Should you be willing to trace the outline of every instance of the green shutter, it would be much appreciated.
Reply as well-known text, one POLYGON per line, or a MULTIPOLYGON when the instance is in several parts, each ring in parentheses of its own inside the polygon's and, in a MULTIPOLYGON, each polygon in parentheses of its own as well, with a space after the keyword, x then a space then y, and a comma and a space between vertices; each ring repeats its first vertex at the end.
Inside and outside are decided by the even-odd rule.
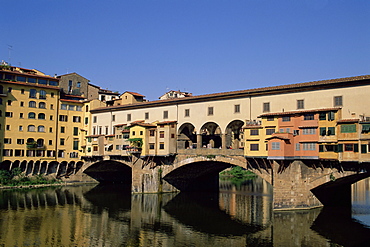
POLYGON ((361 153, 367 153, 367 145, 365 144, 361 144, 361 153))
POLYGON ((321 112, 319 115, 319 120, 326 120, 326 113, 325 112, 321 112))
POLYGON ((320 127, 320 134, 321 136, 325 136, 326 134, 326 127, 320 127))
POLYGON ((338 144, 338 147, 337 152, 343 152, 343 144, 338 144))
POLYGON ((328 119, 329 121, 333 121, 335 118, 335 113, 333 112, 328 112, 328 119))
POLYGON ((327 135, 335 135, 335 127, 328 127, 328 130, 327 135))
POLYGON ((319 145, 319 152, 324 152, 324 145, 319 145))
POLYGON ((80 141, 73 141, 73 150, 78 150, 79 142, 80 141))
POLYGON ((76 136, 78 135, 78 127, 74 127, 73 131, 73 135, 76 136))
POLYGON ((341 133, 356 133, 356 125, 354 124, 344 124, 346 125, 341 125, 341 133))
POLYGON ((354 152, 359 152, 359 145, 358 144, 354 144, 354 152))

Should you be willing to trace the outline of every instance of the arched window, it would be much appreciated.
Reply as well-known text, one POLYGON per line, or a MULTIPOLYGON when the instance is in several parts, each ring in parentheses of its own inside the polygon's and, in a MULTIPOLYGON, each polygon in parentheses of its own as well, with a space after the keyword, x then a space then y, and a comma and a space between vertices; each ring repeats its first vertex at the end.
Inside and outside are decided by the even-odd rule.
POLYGON ((29 99, 30 98, 36 98, 37 92, 37 90, 35 89, 30 89, 29 99))
POLYGON ((35 132, 35 126, 33 125, 29 125, 28 127, 28 131, 31 132, 35 132))
POLYGON ((43 113, 39 113, 38 115, 38 119, 45 120, 45 114, 43 113))
POLYGON ((28 115, 28 118, 31 119, 35 119, 36 118, 36 114, 34 112, 30 112, 28 115))
POLYGON ((42 90, 40 90, 39 93, 39 99, 46 99, 46 91, 42 90))
POLYGON ((34 101, 30 101, 29 103, 29 107, 34 108, 36 108, 36 102, 34 101))
POLYGON ((45 127, 43 125, 39 125, 41 126, 38 126, 38 132, 45 132, 45 127))
POLYGON ((33 143, 34 141, 34 139, 32 138, 28 138, 27 141, 27 143, 33 143))
POLYGON ((86 110, 84 111, 88 112, 89 110, 89 108, 87 104, 85 108, 86 110))
POLYGON ((40 102, 39 104, 39 108, 46 109, 46 103, 44 102, 40 102))

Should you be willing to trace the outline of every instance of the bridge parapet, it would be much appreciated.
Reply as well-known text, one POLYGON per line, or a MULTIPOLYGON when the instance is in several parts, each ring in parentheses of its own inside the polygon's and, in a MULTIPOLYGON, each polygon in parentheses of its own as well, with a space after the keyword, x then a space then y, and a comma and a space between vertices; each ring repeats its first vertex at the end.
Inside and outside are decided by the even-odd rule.
POLYGON ((177 152, 178 154, 183 155, 201 155, 205 156, 210 155, 215 155, 220 156, 218 155, 229 156, 244 156, 244 150, 240 149, 227 149, 207 148, 200 148, 198 149, 178 149, 177 152))

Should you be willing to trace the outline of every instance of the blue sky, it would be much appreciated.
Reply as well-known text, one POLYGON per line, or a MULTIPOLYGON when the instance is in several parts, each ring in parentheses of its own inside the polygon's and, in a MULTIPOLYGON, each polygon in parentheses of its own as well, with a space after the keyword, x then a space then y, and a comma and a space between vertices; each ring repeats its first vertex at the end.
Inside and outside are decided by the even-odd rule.
POLYGON ((366 0, 186 0, 43 0, 7 1, 3 0, 0 4, 2 24, 0 26, 0 60, 9 61, 9 45, 11 45, 10 58, 11 65, 38 69, 49 75, 75 72, 89 79, 93 84, 118 92, 133 91, 145 95, 147 99, 154 100, 170 89, 192 92, 196 95, 334 78, 370 74, 370 1, 366 0))

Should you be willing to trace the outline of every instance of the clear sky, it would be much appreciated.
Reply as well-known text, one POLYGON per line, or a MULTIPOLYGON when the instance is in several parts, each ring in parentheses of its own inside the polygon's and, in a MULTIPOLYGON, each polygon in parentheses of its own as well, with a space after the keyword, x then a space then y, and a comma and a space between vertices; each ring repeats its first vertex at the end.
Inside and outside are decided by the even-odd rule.
POLYGON ((364 0, 31 0, 0 0, 0 60, 10 61, 12 65, 27 68, 34 68, 50 75, 75 72, 89 79, 92 84, 122 93, 126 91, 133 91, 145 95, 148 100, 155 100, 170 89, 192 92, 196 95, 326 79, 370 74, 370 0, 364 0))

